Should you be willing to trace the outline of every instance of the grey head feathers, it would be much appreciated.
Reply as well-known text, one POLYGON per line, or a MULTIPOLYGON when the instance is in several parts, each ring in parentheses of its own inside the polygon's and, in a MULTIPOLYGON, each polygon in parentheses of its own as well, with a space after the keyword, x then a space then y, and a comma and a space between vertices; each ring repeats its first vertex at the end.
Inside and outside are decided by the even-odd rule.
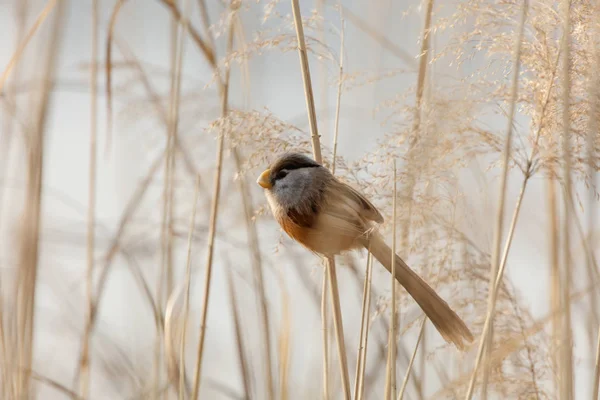
POLYGON ((316 214, 323 203, 323 197, 326 186, 333 177, 328 170, 310 158, 296 153, 288 153, 278 158, 270 167, 270 180, 273 187, 268 193, 269 202, 283 213, 291 212, 296 215, 302 215, 302 219, 307 221, 302 225, 308 224, 309 216, 316 214))
POLYGON ((282 178, 291 171, 303 168, 317 168, 322 166, 307 156, 296 153, 286 153, 279 157, 270 167, 271 172, 270 175, 271 184, 275 184, 276 181, 282 178))

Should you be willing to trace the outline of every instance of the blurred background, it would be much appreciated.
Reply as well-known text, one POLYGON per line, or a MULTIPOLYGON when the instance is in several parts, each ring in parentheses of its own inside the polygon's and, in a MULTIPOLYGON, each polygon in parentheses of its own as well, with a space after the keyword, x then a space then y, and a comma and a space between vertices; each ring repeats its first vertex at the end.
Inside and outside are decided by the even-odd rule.
POLYGON ((299 1, 303 32, 298 32, 290 1, 135 0, 1 0, 0 5, 0 389, 2 399, 240 399, 389 398, 422 399, 597 399, 599 319, 596 214, 597 208, 599 5, 590 1, 433 0, 413 1, 299 1), (274 221, 256 178, 278 155, 291 150, 313 155, 306 99, 314 100, 324 164, 372 200, 386 217, 381 230, 400 255, 446 299, 472 330, 477 339, 463 352, 445 343, 404 290, 396 290, 397 314, 391 318, 391 276, 375 262, 369 279, 366 252, 353 252, 336 257, 346 363, 341 367, 323 260, 289 239, 274 221), (306 94, 298 48, 298 35, 305 38, 312 92, 306 94), (393 336, 397 349, 394 378, 388 357, 391 320, 398 321, 393 336), (344 368, 350 376, 348 394, 341 378, 344 368))

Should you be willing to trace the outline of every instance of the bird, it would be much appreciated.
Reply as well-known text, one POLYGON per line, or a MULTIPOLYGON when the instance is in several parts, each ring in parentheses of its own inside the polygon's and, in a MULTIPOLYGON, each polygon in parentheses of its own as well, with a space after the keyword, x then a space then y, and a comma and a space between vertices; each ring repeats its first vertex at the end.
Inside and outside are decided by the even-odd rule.
MULTIPOLYGON (((381 234, 377 230, 377 225, 383 223, 384 219, 379 210, 360 192, 338 179, 325 167, 309 157, 299 153, 285 153, 280 156, 258 177, 257 182, 263 189, 273 215, 283 230, 293 239, 312 252, 325 257, 331 257, 350 250, 365 248, 392 274, 392 251, 381 234)), ((439 295, 414 271, 407 265, 401 257, 395 254, 395 278, 413 298, 446 341, 453 344, 460 350, 464 351, 473 340, 473 335, 465 323, 439 295)))

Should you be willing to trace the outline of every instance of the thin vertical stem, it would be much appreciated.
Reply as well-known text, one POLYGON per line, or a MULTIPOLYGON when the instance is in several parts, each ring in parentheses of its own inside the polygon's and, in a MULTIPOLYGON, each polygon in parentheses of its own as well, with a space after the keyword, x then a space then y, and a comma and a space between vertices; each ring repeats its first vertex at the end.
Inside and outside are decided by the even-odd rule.
POLYGON ((335 117, 334 133, 333 144, 333 151, 332 170, 332 174, 335 174, 336 161, 337 155, 338 136, 339 128, 339 123, 341 104, 341 98, 343 82, 343 73, 344 69, 343 66, 344 56, 345 26, 345 22, 343 18, 342 10, 340 7, 341 29, 341 41, 340 46, 339 69, 338 82, 337 95, 335 117))
MULTIPOLYGON (((507 133, 503 155, 503 168, 499 196, 500 196, 494 236, 494 245, 491 263, 491 268, 487 316, 479 347, 475 365, 465 399, 470 400, 474 391, 474 387, 483 352, 487 349, 482 392, 484 399, 487 395, 487 384, 489 373, 489 360, 490 352, 493 341, 493 322, 497 292, 504 268, 498 265, 500 257, 507 183, 513 131, 513 123, 517 99, 522 44, 528 7, 528 0, 524 0, 522 5, 520 21, 514 49, 514 65, 511 89, 510 106, 507 124, 507 133)), ((514 217, 518 215, 521 204, 519 200, 519 207, 515 208, 514 217)), ((524 187, 521 188, 520 200, 524 191, 524 187)), ((517 224, 513 217, 513 226, 517 224)), ((523 184, 527 184, 527 176, 523 184)), ((507 238, 507 248, 510 243, 507 238)))
POLYGON ((363 351, 364 347, 363 345, 366 329, 368 326, 368 313, 369 311, 367 307, 370 283, 369 279, 371 258, 369 252, 369 256, 367 259, 367 263, 364 283, 363 288, 363 294, 361 312, 361 320, 359 340, 357 354, 357 363, 355 376, 354 397, 355 400, 359 399, 360 375, 364 361, 363 351))
MULTIPOLYGON (((162 197, 163 201, 161 232, 161 261, 158 275, 157 294, 158 303, 162 306, 164 295, 171 290, 172 261, 171 257, 173 241, 171 226, 173 194, 174 190, 175 158, 175 144, 179 127, 179 107, 181 95, 181 72, 183 64, 183 59, 186 27, 188 20, 175 21, 171 18, 171 83, 170 104, 166 127, 167 131, 167 139, 165 145, 165 151, 164 180, 162 197)), ((153 372, 154 378, 152 395, 154 399, 159 393, 158 387, 160 380, 161 371, 160 367, 161 347, 162 326, 157 319, 156 324, 156 337, 153 372)), ((182 365, 179 370, 180 378, 185 381, 185 365, 182 365)), ((190 0, 184 0, 184 7, 189 14, 191 4, 190 0)), ((180 384, 179 393, 180 398, 184 393, 184 385, 180 384)), ((185 358, 184 353, 179 353, 180 364, 184 362, 185 358)), ((186 340, 184 335, 182 341, 186 340)))
MULTIPOLYGON (((206 329, 206 324, 210 294, 210 287, 212 275, 213 257, 220 196, 223 156, 225 132, 220 132, 218 140, 217 151, 215 176, 208 235, 208 245, 204 286, 203 290, 204 294, 201 316, 201 320, 193 389, 191 399, 194 400, 198 399, 200 384, 202 362, 206 329)), ((221 113, 224 118, 228 112, 228 96, 230 69, 228 65, 225 68, 224 78, 219 86, 221 93, 221 113)), ((231 53, 233 45, 233 24, 234 18, 230 18, 228 30, 227 45, 227 54, 231 53)))
POLYGON ((190 292, 191 284, 191 260, 193 235, 194 231, 200 183, 200 176, 197 175, 192 206, 192 211, 189 223, 186 260, 185 281, 184 303, 183 312, 183 325, 181 329, 181 334, 179 354, 179 383, 178 396, 179 400, 184 400, 186 391, 185 386, 185 380, 186 376, 185 369, 185 346, 186 342, 187 326, 189 315, 190 292))
POLYGON ((244 347, 242 328, 240 322, 240 318, 237 303, 237 298, 232 276, 231 268, 227 268, 227 277, 229 293, 232 309, 232 315, 236 340, 236 344, 239 357, 240 375, 242 379, 244 391, 244 399, 251 399, 250 386, 250 382, 247 362, 245 354, 246 354, 244 347))
POLYGON ((572 189, 571 185, 570 122, 570 71, 571 67, 570 48, 570 0, 562 0, 563 34, 561 44, 561 49, 563 58, 562 81, 562 104, 563 108, 562 119, 563 128, 562 139, 563 173, 563 180, 565 188, 565 195, 564 199, 565 205, 562 229, 564 235, 563 240, 563 258, 562 263, 563 275, 560 281, 562 304, 565 310, 562 323, 561 338, 561 399, 573 399, 573 367, 571 335, 571 310, 569 297, 571 285, 570 248, 571 215, 570 202, 572 189))
POLYGON ((328 272, 326 267, 323 271, 322 290, 321 306, 322 334, 323 358, 323 395, 325 400, 329 399, 329 332, 328 328, 329 324, 327 301, 328 297, 328 272))
POLYGON ((305 94, 305 96, 313 149, 313 155, 316 162, 322 163, 320 140, 318 132, 316 115, 313 91, 311 81, 307 52, 301 14, 298 0, 292 0, 292 7, 298 43, 298 49, 300 61, 305 94))
POLYGON ((396 398, 396 320, 396 269, 396 210, 397 186, 396 161, 394 158, 393 163, 393 216, 392 223, 393 227, 391 257, 391 316, 389 330, 389 341, 386 382, 385 397, 386 400, 392 400, 396 398))
MULTIPOLYGON (((97 90, 98 77, 97 75, 98 69, 98 20, 99 0, 92 0, 92 35, 90 81, 90 91, 91 95, 90 104, 90 155, 89 166, 87 232, 87 254, 86 296, 87 308, 86 325, 90 323, 93 311, 93 281, 95 238, 96 186, 97 164, 97 90)), ((90 332, 86 329, 84 332, 80 361, 80 388, 79 393, 82 399, 86 399, 89 395, 90 377, 90 347, 90 332)))
POLYGON ((329 275, 329 282, 332 305, 334 321, 334 327, 336 335, 339 357, 339 361, 341 373, 343 393, 346 400, 351 400, 351 395, 347 363, 347 358, 345 348, 343 328, 339 298, 339 291, 335 265, 333 257, 326 259, 327 263, 326 267, 329 275))
MULTIPOLYGON (((320 137, 318 133, 317 121, 312 87, 305 40, 299 4, 298 0, 291 0, 295 25, 297 35, 299 55, 304 86, 305 97, 310 127, 314 158, 318 163, 322 163, 320 143, 320 137)), ((344 341, 342 319, 334 257, 331 257, 326 260, 326 264, 331 294, 335 333, 339 357, 343 390, 345 398, 349 400, 351 395, 344 341)))
POLYGON ((369 315, 371 295, 372 265, 372 256, 369 250, 367 258, 367 264, 365 280, 365 284, 363 292, 363 308, 361 312, 362 316, 361 323, 361 332, 360 336, 358 357, 359 363, 357 363, 356 380, 354 396, 355 400, 362 399, 364 391, 365 369, 368 346, 369 322, 369 315))
MULTIPOLYGON (((48 112, 51 100, 52 88, 61 44, 64 25, 65 1, 56 2, 55 13, 47 42, 43 45, 44 51, 38 61, 41 66, 43 79, 38 98, 32 98, 32 104, 37 105, 32 117, 34 129, 27 143, 27 181, 24 214, 22 222, 19 252, 19 266, 17 279, 18 291, 17 306, 18 336, 17 387, 16 398, 27 398, 31 397, 30 388, 30 382, 33 359, 36 289, 38 271, 40 236, 42 217, 42 191, 44 156, 44 143, 48 112)), ((44 9, 49 12, 52 7, 44 9)), ((1 81, 7 76, 2 76, 1 81)), ((0 92, 2 86, 0 82, 0 92)))
POLYGON ((424 318, 421 323, 420 329, 419 330, 419 334, 416 345, 408 365, 406 373, 400 390, 398 395, 397 400, 402 400, 408 383, 414 362, 418 349, 424 335, 427 318, 424 318))

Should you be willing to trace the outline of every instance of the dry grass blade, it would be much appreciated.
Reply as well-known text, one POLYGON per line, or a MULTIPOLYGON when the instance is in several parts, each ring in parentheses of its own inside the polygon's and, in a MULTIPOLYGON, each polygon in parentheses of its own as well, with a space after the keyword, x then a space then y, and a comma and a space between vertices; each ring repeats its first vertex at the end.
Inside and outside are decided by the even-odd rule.
POLYGON ((279 361, 279 374, 280 388, 279 399, 286 400, 289 398, 289 380, 290 358, 291 332, 291 314, 289 308, 289 295, 285 287, 284 281, 280 273, 278 276, 279 284, 281 289, 282 307, 282 321, 279 336, 279 352, 280 356, 279 361))
MULTIPOLYGON (((523 0, 522 11, 515 43, 513 66, 513 77, 511 85, 511 98, 509 114, 507 124, 507 132, 503 156, 503 169, 500 187, 499 200, 495 230, 493 253, 491 261, 490 292, 488 300, 488 309, 471 380, 465 398, 470 400, 473 393, 478 371, 484 350, 489 350, 486 354, 488 359, 493 341, 493 322, 498 288, 502 279, 505 264, 500 267, 498 263, 502 238, 505 200, 510 156, 512 144, 513 122, 516 107, 521 57, 521 52, 528 6, 528 0, 523 0)), ((522 197, 524 193, 524 187, 522 187, 518 202, 514 212, 511 232, 514 232, 522 197)), ((489 363, 484 363, 484 385, 482 389, 484 398, 487 396, 487 376, 489 372, 489 363)), ((510 238, 507 238, 506 246, 507 252, 510 245, 510 238)))
POLYGON ((118 0, 113 7, 109 21, 107 39, 106 43, 105 58, 106 59, 105 66, 106 94, 107 120, 107 132, 106 149, 110 148, 111 143, 112 131, 113 107, 112 109, 112 47, 117 18, 123 6, 127 0, 118 0))
MULTIPOLYGON (((98 78, 97 74, 98 58, 98 0, 92 0, 92 36, 90 74, 90 92, 91 96, 90 107, 90 154, 89 167, 88 200, 87 243, 87 274, 86 279, 87 313, 87 317, 86 325, 90 323, 93 311, 93 281, 95 238, 96 187, 97 151, 97 86, 98 78)), ((82 341, 82 346, 79 369, 80 371, 80 386, 79 393, 81 397, 85 399, 89 397, 90 373, 89 368, 89 351, 90 331, 86 329, 82 341)))
POLYGON ((65 4, 61 1, 57 5, 53 21, 48 38, 38 62, 43 66, 42 75, 44 77, 39 97, 32 100, 33 119, 34 123, 34 129, 28 141, 27 158, 27 179, 25 205, 19 241, 19 265, 17 279, 18 290, 16 302, 19 312, 17 316, 18 322, 17 330, 18 340, 18 368, 16 398, 30 398, 30 382, 33 358, 36 287, 38 271, 41 219, 42 192, 44 153, 44 142, 52 85, 55 75, 64 25, 65 4))
POLYGON ((600 330, 599 328, 596 349, 595 362, 594 371, 593 390, 593 394, 592 399, 598 399, 599 392, 600 378, 600 330))
POLYGON ((339 127, 339 123, 341 104, 341 98, 343 82, 344 65, 344 51, 345 29, 345 23, 343 17, 342 11, 340 11, 341 25, 341 34, 340 32, 341 40, 340 46, 339 69, 337 93, 335 116, 334 135, 333 141, 332 164, 332 174, 336 175, 335 174, 338 141, 339 127))
MULTIPOLYGON (((215 54, 212 49, 205 42, 197 31, 193 29, 189 23, 185 23, 185 28, 190 36, 191 38, 201 51, 211 66, 216 64, 215 54)), ((181 23, 185 19, 187 19, 187 17, 183 15, 177 6, 176 2, 172 0, 160 0, 166 7, 170 9, 175 19, 181 23)))
POLYGON ((328 272, 326 267, 323 272, 321 299, 321 312, 322 334, 323 360, 323 397, 325 400, 329 399, 329 395, 330 391, 329 386, 329 329, 328 304, 327 300, 328 298, 328 272))
POLYGON ((236 345, 239 358, 240 377, 241 375, 244 391, 244 398, 248 399, 251 398, 250 383, 250 378, 248 368, 248 364, 244 342, 244 336, 242 332, 242 325, 238 309, 238 303, 230 266, 227 269, 227 279, 230 299, 232 310, 232 316, 234 325, 236 345))
POLYGON ((54 7, 58 0, 49 0, 44 8, 36 19, 36 20, 19 46, 16 51, 10 59, 1 76, 0 77, 0 94, 2 94, 4 86, 10 74, 20 59, 28 44, 54 7))
POLYGON ((563 274, 560 280, 562 304, 565 312, 561 325, 561 332, 560 375, 561 389, 560 393, 561 399, 573 399, 573 366, 571 320, 571 306, 570 302, 571 278, 570 236, 571 230, 571 209, 570 204, 572 191, 571 178, 571 148, 570 144, 571 136, 570 103, 571 80, 570 76, 571 72, 571 18, 570 14, 571 0, 561 0, 561 11, 563 22, 563 34, 561 42, 561 50, 563 59, 562 72, 562 146, 564 194, 564 213, 562 229, 563 235, 563 257, 562 264, 563 274))
MULTIPOLYGON (((550 252, 550 296, 552 313, 552 331, 551 354, 553 369, 558 372, 560 368, 558 353, 560 338, 561 321, 562 315, 558 312, 561 308, 560 285, 559 252, 560 248, 559 220, 559 213, 556 198, 556 183, 552 177, 547 180, 547 190, 549 214, 550 226, 549 232, 550 252)), ((554 388, 556 392, 560 392, 560 387, 557 380, 554 388)))
POLYGON ((195 225, 197 205, 200 185, 200 177, 198 176, 196 181, 192 206, 192 213, 190 217, 186 261, 185 283, 183 317, 183 326, 181 330, 181 337, 179 353, 179 383, 178 396, 180 400, 185 398, 184 394, 186 391, 185 379, 186 375, 185 370, 185 349, 187 328, 187 324, 189 316, 190 290, 191 286, 191 261, 193 232, 195 225))
POLYGON ((363 295, 361 311, 361 322, 357 358, 357 362, 354 392, 354 399, 358 400, 362 398, 364 390, 365 368, 366 361, 369 326, 370 297, 371 291, 372 263, 372 256, 369 248, 363 291, 363 295))
POLYGON ((397 322, 396 307, 397 304, 396 293, 396 210, 397 188, 396 163, 395 158, 393 161, 393 187, 392 214, 393 212, 392 222, 393 228, 391 254, 391 273, 390 277, 391 281, 391 311, 388 342, 388 355, 386 373, 385 400, 392 400, 396 398, 396 326, 397 322))
MULTIPOLYGON (((327 267, 323 272, 322 294, 321 303, 322 336, 323 358, 323 391, 324 399, 329 399, 329 323, 327 302, 328 294, 328 271, 327 267)), ((339 120, 341 105, 341 99, 343 76, 344 42, 344 21, 340 10, 341 24, 341 36, 339 66, 339 70, 335 119, 333 144, 332 167, 332 174, 335 174, 337 153, 337 149, 339 129, 339 120)))
POLYGON ((419 330, 419 334, 416 345, 408 365, 406 373, 402 383, 402 385, 398 394, 397 400, 402 400, 409 380, 416 355, 423 338, 425 330, 425 324, 428 318, 424 318, 421 323, 419 330))
POLYGON ((418 71, 416 94, 412 130, 412 136, 409 140, 406 165, 407 175, 404 188, 402 192, 406 198, 406 202, 408 203, 407 218, 402 227, 401 236, 401 247, 410 248, 409 238, 413 215, 415 188, 420 173, 419 162, 421 158, 417 153, 417 145, 422 134, 421 129, 421 116, 423 109, 423 99, 430 55, 431 25, 433 10, 433 0, 427 0, 427 5, 425 13, 425 20, 421 35, 421 50, 419 54, 420 61, 418 71))
MULTIPOLYGON (((218 140, 213 195, 209 225, 207 257, 206 262, 206 272, 204 286, 204 294, 197 354, 192 395, 192 400, 196 400, 199 394, 201 371, 205 337, 208 306, 210 295, 210 286, 212 274, 212 265, 216 232, 216 228, 220 199, 221 179, 222 173, 225 132, 220 132, 218 140)), ((226 116, 228 111, 229 70, 229 66, 226 66, 223 83, 220 85, 221 105, 222 117, 226 116)), ((228 55, 232 51, 233 43, 233 18, 231 18, 229 24, 227 42, 227 51, 228 55)))
MULTIPOLYGON (((171 261, 172 244, 171 213, 173 209, 173 188, 175 153, 175 141, 178 131, 180 97, 181 93, 181 81, 185 36, 187 30, 188 20, 184 18, 178 25, 175 40, 175 50, 172 58, 171 73, 171 92, 169 116, 169 122, 165 155, 165 167, 163 197, 163 217, 161 234, 162 238, 161 264, 163 278, 167 278, 172 268, 171 261)), ((178 393, 179 399, 183 400, 185 391, 185 350, 191 279, 191 248, 199 190, 201 180, 198 174, 196 181, 192 213, 189 230, 187 256, 183 324, 181 335, 179 362, 179 388, 178 393)), ((183 0, 183 6, 188 16, 191 11, 191 0, 183 0)), ((162 278, 158 286, 158 297, 162 299, 163 291, 162 278)), ((158 339, 155 358, 159 358, 160 346, 158 339)), ((160 336, 160 326, 156 333, 160 336)), ((155 369, 159 364, 155 362, 155 369)), ((158 370, 154 373, 159 376, 158 370)))

